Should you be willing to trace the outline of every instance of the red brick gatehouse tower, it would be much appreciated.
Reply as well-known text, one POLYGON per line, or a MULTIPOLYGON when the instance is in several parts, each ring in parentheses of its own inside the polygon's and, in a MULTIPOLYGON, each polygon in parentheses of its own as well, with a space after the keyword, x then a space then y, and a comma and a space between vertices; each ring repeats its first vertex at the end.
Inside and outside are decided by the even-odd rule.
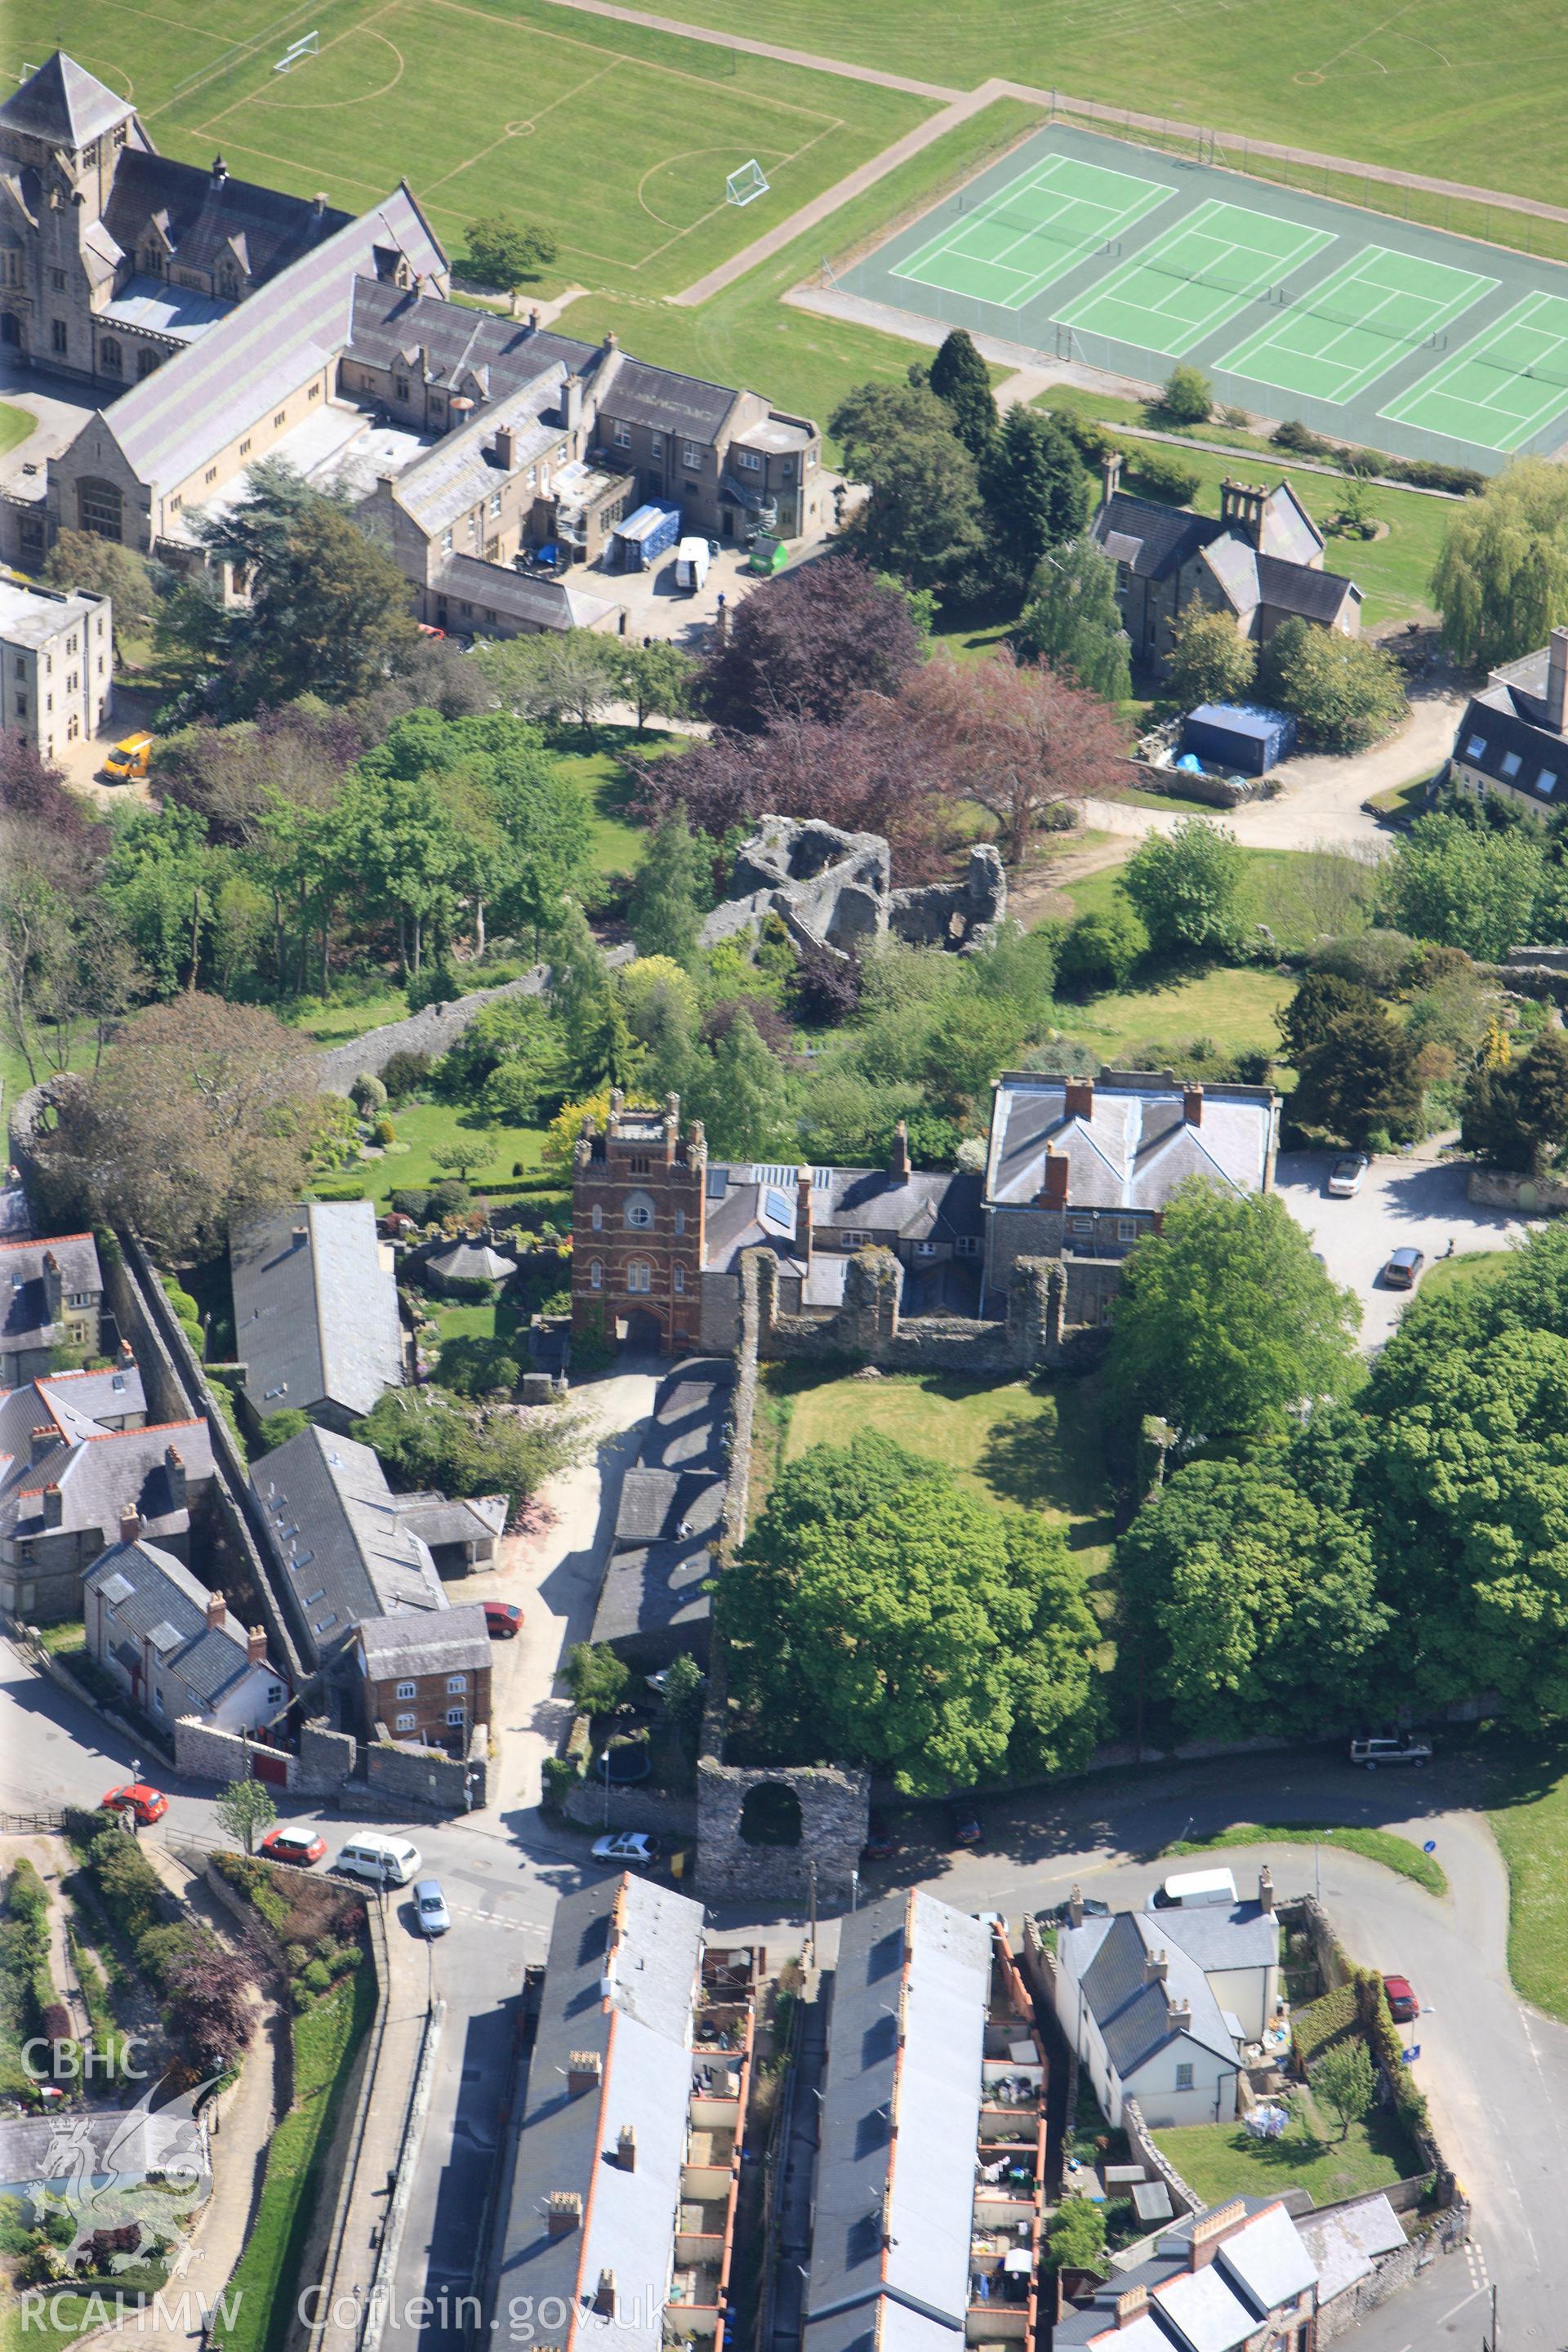
POLYGON ((612 1092, 604 1132, 596 1132, 587 1118, 574 1150, 573 1211, 573 1334, 669 1353, 695 1350, 700 1345, 702 1265, 704 1261, 707 1152, 702 1124, 693 1121, 683 1139, 679 1132, 679 1097, 671 1093, 663 1106, 626 1106, 620 1090, 612 1092))

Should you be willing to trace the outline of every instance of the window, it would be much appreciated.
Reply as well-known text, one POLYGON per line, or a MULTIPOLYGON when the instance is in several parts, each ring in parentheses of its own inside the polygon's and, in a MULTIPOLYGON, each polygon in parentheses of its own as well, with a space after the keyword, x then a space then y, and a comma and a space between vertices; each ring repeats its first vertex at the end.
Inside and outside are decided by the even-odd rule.
POLYGON ((78 488, 79 523, 83 530, 118 542, 122 537, 122 499, 119 487, 108 481, 89 478, 79 481, 78 488))
POLYGON ((451 527, 447 527, 443 530, 442 541, 442 548, 444 552, 451 552, 453 549, 453 530, 451 527))
POLYGON ((137 368, 138 380, 143 380, 157 369, 160 363, 159 353, 150 350, 144 350, 139 355, 137 368))
POLYGON ((448 1675, 447 1682, 447 1691, 448 1696, 465 1694, 467 1687, 467 1679, 465 1675, 448 1675))
POLYGON ((674 1231, 678 1235, 684 1234, 686 1228, 686 1213, 683 1209, 677 1209, 674 1213, 674 1231))
POLYGON ((703 462, 701 450, 695 445, 686 441, 682 446, 682 465, 690 471, 700 471, 703 462))
POLYGON ((414 1699, 416 1695, 416 1685, 412 1680, 396 1684, 395 1695, 398 1699, 414 1699))
POLYGON ((1127 1217, 1119 1217, 1117 1223, 1117 1237, 1120 1242, 1131 1242, 1136 1239, 1139 1229, 1136 1220, 1127 1217))
POLYGON ((100 365, 103 373, 118 376, 123 373, 123 357, 121 344, 114 338, 105 338, 100 347, 100 365))
POLYGON ((1487 749, 1487 740, 1478 734, 1472 734, 1467 740, 1465 748, 1465 756, 1468 759, 1479 759, 1485 755, 1487 749))
POLYGON ((630 1171, 635 1174, 647 1174, 651 1165, 647 1156, 639 1154, 632 1157, 629 1162, 630 1171))
POLYGON ((65 320, 56 320, 51 322, 51 347, 54 353, 64 354, 68 350, 68 330, 65 320))
POLYGON ((465 1724, 465 1710, 461 1706, 447 1709, 446 1721, 448 1727, 460 1727, 465 1724))
POLYGON ((52 290, 62 292, 66 291, 66 272, 59 268, 53 268, 50 272, 51 286, 52 290))
POLYGON ((1504 755, 1500 764, 1503 777, 1513 778, 1519 774, 1521 765, 1521 759, 1520 753, 1510 751, 1504 755))
POLYGON ((498 489, 491 494, 489 508, 490 517, 499 519, 502 510, 502 493, 498 489))
POLYGON ((1536 780, 1536 790, 1546 796, 1553 793, 1558 780, 1557 772, 1542 767, 1538 772, 1536 780))
POLYGON ((700 486, 694 480, 687 478, 682 486, 687 493, 694 496, 700 494, 700 486))
POLYGON ((175 494, 169 501, 170 510, 176 512, 183 509, 183 494, 175 494))
POLYGON ((651 452, 654 456, 663 457, 665 446, 664 437, 661 434, 655 433, 650 436, 650 446, 651 452))
POLYGON ((848 1248, 857 1248, 868 1245, 871 1238, 868 1232, 857 1229, 844 1229, 840 1236, 843 1245, 848 1248))
POLYGON ((204 481, 205 485, 210 485, 216 481, 218 468, 215 466, 206 468, 204 475, 204 481))
POLYGON ((647 1261, 634 1260, 627 1266, 626 1286, 629 1292, 648 1294, 651 1290, 651 1268, 647 1261))
POLYGON ((319 398, 321 391, 320 382, 310 383, 308 392, 308 400, 313 400, 319 398))
POLYGON ((1194 2065, 1190 2063, 1178 2063, 1175 2071, 1175 2088, 1179 2091, 1191 2090, 1194 2086, 1194 2065))
POLYGON ((678 1266, 674 1270, 674 1290, 677 1295, 683 1295, 685 1291, 685 1273, 683 1267, 678 1266))
POLYGON ((962 1235, 955 1239, 954 1247, 955 1256, 972 1258, 978 1256, 981 1253, 982 1244, 979 1237, 969 1235, 962 1235))
POLYGON ((595 1232, 601 1231, 603 1227, 603 1210, 601 1204, 594 1204, 591 1213, 591 1220, 592 1229, 595 1232))
POLYGON ((395 1717, 395 1728, 399 1732, 412 1731, 416 1726, 416 1717, 411 1713, 400 1713, 395 1717))
POLYGON ((238 447, 238 454, 242 458, 250 453, 252 446, 252 440, 248 437, 241 441, 238 447))
POLYGON ((793 459, 786 458, 781 463, 781 479, 785 482, 793 482, 795 478, 795 467, 793 459))
POLYGON ((408 402, 410 390, 408 379, 402 377, 394 377, 394 396, 400 404, 408 402))
POLYGON ((625 1220, 627 1226, 635 1229, 647 1230, 653 1226, 656 1218, 652 1205, 645 1197, 635 1197, 627 1202, 625 1213, 625 1220))
POLYGON ((613 426, 613 438, 615 446, 623 449, 630 449, 632 438, 629 426, 626 423, 616 420, 613 426))
POLYGON ((154 1687, 153 1696, 155 1711, 161 1715, 166 1712, 165 1704, 161 1688, 154 1687))
POLYGON ((759 454, 749 450, 737 450, 738 462, 741 468, 749 471, 761 471, 763 460, 759 454))
POLYGON ((95 1293, 88 1292, 68 1294, 67 1302, 68 1306, 74 1308, 90 1308, 94 1303, 95 1293))
POLYGON ((1068 1231, 1076 1237, 1086 1238, 1092 1236, 1094 1226, 1093 1217, 1083 1214, 1072 1214, 1068 1219, 1068 1231))

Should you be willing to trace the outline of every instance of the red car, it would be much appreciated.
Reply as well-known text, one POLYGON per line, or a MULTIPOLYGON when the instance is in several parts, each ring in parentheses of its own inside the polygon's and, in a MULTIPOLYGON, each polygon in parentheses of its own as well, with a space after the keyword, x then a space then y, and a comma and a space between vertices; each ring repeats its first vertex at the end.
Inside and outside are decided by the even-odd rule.
POLYGON ((134 1781, 110 1790, 101 1801, 101 1808, 130 1811, 141 1825, 148 1825, 161 1819, 168 1811, 168 1801, 165 1794, 147 1784, 134 1781))
POLYGON ((1392 2018, 1398 2023, 1410 2022, 1418 2017, 1420 2010, 1419 1999, 1408 1979, 1401 1976, 1385 1976, 1383 1981, 1392 2018))
POLYGON ((482 1603, 489 1634, 493 1639, 516 1638, 523 1624, 523 1614, 519 1605, 509 1601, 487 1601, 482 1603))
POLYGON ((302 1867, 310 1866, 321 1859, 326 1850, 324 1837, 308 1828, 280 1825, 268 1832, 260 1843, 260 1853, 268 1859, 302 1867))

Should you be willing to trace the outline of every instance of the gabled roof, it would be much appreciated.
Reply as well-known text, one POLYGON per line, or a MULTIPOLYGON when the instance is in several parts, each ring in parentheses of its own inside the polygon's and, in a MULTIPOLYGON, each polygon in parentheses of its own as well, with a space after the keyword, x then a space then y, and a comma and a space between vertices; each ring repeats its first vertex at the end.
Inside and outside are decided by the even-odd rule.
POLYGON ((735 390, 627 357, 623 359, 600 398, 601 412, 607 416, 709 445, 715 442, 739 395, 735 390))
POLYGON ((1164 1933, 1169 1914, 1123 1913, 1059 1931, 1058 1956, 1068 1975, 1079 1984, 1086 2008, 1099 2027, 1110 2063, 1120 2078, 1136 2090, 1136 2074, 1150 2059, 1176 2041, 1191 2041, 1233 2068, 1237 2064, 1236 2046, 1203 1969, 1164 1933), (1151 1976, 1149 1961, 1163 1953, 1164 1979, 1151 1976), (1185 2002, 1185 2015, 1174 2004, 1185 2002))
MULTIPOLYGON (((1301 2295, 1317 2310, 1334 2290, 1321 2275, 1312 2241, 1318 2220, 1296 2221, 1278 2197, 1244 2197, 1187 2216, 1160 2233, 1151 2252, 1131 2268, 1111 2273, 1087 2303, 1067 2308, 1053 2331, 1058 2352, 1230 2352, 1248 2336, 1261 2335, 1267 2320, 1294 2318, 1301 2295), (1115 2326, 1118 2300, 1140 2287, 1149 2298, 1144 2311, 1122 2328, 1115 2326), (1212 2258, 1194 2267, 1193 2234, 1198 2224, 1220 2221, 1221 2233, 1209 2239, 1212 2258)), ((1378 2221, 1368 2219, 1368 2231, 1382 2252, 1405 2241, 1395 2220, 1391 2242, 1382 2242, 1378 2221)), ((1365 2263, 1340 2284, 1350 2284, 1372 2267, 1365 2263)))
POLYGON ((1068 1165, 1068 1209, 1159 1209, 1185 1179, 1194 1174, 1242 1193, 1263 1190, 1275 1134, 1279 1103, 1268 1088, 1212 1082, 1196 1090, 1202 1115, 1195 1122, 1185 1116, 1193 1088, 1167 1073, 1108 1071, 1094 1079, 1090 1109, 1068 1113, 1066 1076, 1004 1071, 994 1089, 984 1196, 993 1204, 1021 1207, 1035 1203, 1043 1184, 1047 1150, 1066 1156, 1068 1165))
POLYGON ((127 1510, 137 1511, 150 1537, 184 1535, 189 1528, 189 1506, 178 1494, 167 1456, 172 1448, 182 1458, 186 1492, 211 1480, 215 1474, 210 1434, 205 1419, 123 1430, 83 1429, 71 1416, 39 1411, 47 1383, 16 1391, 0 1399, 0 1530, 30 1538, 46 1534, 46 1489, 59 1489, 58 1531, 108 1538, 127 1510), (58 1442, 32 1459, 31 1431, 53 1424, 58 1442))
POLYGON ((1360 600, 1360 591, 1350 578, 1264 553, 1256 558, 1259 601, 1268 605, 1325 625, 1335 620, 1347 602, 1360 600))
MULTIPOLYGON (((111 1633, 147 1639, 159 1654, 159 1664, 184 1682, 193 1695, 209 1706, 245 1675, 249 1667, 247 1631, 231 1615, 215 1626, 208 1620, 209 1591, 174 1556, 144 1539, 113 1544, 95 1560, 83 1578, 84 1591, 101 1592, 112 1607, 111 1633)), ((275 1677, 278 1671, 268 1664, 262 1670, 275 1677)))
POLYGON ((1158 581, 1166 578, 1222 533, 1224 528, 1217 518, 1206 517, 1118 490, 1095 516, 1091 530, 1096 541, 1129 566, 1134 576, 1158 581))
POLYGON ((272 1520, 277 1546, 283 1556, 294 1614, 311 1660, 333 1654, 360 1622, 401 1612, 445 1610, 447 1602, 428 1547, 405 1523, 372 1448, 312 1426, 265 1455, 252 1469, 251 1486, 272 1520))
POLYGON ((106 134, 133 111, 132 106, 58 48, 0 108, 0 134, 8 130, 45 141, 57 149, 79 150, 106 134))
POLYGON ((247 1367, 245 1393, 263 1420, 288 1407, 307 1412, 328 1402, 355 1415, 368 1414, 384 1391, 402 1383, 402 1345, 395 1275, 382 1264, 374 1204, 363 1202, 307 1203, 287 1208, 247 1228, 230 1243, 237 1351, 247 1367))
POLYGON ((0 1345, 16 1351, 44 1346, 54 1328, 45 1294, 45 1259, 52 1255, 58 1268, 62 1295, 79 1292, 101 1296, 102 1279, 93 1238, 89 1233, 32 1240, 13 1240, 0 1243, 0 1345))
POLYGON ((112 188, 102 222, 122 252, 138 257, 149 226, 155 225, 160 241, 171 250, 176 266, 208 272, 230 259, 256 289, 352 224, 353 215, 327 206, 318 210, 309 199, 145 150, 126 148, 117 159, 112 188))
POLYGON ((1454 758, 1490 780, 1532 797, 1545 806, 1556 806, 1568 797, 1568 740, 1545 722, 1543 702, 1501 676, 1494 676, 1484 690, 1470 698, 1454 739, 1454 758))
POLYGON ((405 1613, 363 1621, 357 1630, 368 1675, 378 1680, 398 1674, 438 1674, 460 1669, 474 1672, 490 1667, 491 1653, 484 1611, 479 1603, 469 1603, 436 1612, 405 1613))

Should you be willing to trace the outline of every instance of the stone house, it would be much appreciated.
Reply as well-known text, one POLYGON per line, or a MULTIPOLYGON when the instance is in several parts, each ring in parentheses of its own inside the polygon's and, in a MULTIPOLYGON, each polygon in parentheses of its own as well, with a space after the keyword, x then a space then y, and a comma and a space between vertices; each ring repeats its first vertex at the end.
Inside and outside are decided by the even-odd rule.
POLYGON ((1495 792, 1543 815, 1551 814, 1568 794, 1568 627, 1553 629, 1547 646, 1490 672, 1484 687, 1469 698, 1455 737, 1448 773, 1451 782, 1472 793, 1495 792))
POLYGON ((53 761, 69 742, 95 738, 112 706, 113 637, 111 600, 84 592, 67 593, 0 582, 0 726, 22 735, 47 761, 53 761))
MULTIPOLYGON (((1321 2280, 1310 2231, 1279 2198, 1245 2196, 1187 2216, 1158 2231, 1137 2264, 1113 2271, 1087 2302, 1064 2310, 1052 2333, 1058 2352, 1313 2352, 1320 2340, 1320 2307, 1342 2283, 1338 2278, 1321 2280)), ((1403 2240, 1391 2210, 1379 2218, 1403 2240)))
POLYGON ((289 1407, 301 1410, 321 1425, 346 1433, 353 1423, 368 1414, 385 1390, 403 1384, 405 1359, 393 1251, 378 1238, 374 1204, 363 1202, 296 1203, 250 1225, 230 1239, 230 1264, 237 1356, 244 1363, 246 1401, 261 1423, 289 1407))
POLYGON ((1324 570, 1325 539, 1286 480, 1271 490, 1227 480, 1221 487, 1221 515, 1216 519, 1124 492, 1117 487, 1121 458, 1112 455, 1104 461, 1104 497, 1091 526, 1094 541, 1115 563, 1117 596, 1134 665, 1161 676, 1165 668, 1181 614, 1195 602, 1233 618, 1238 635, 1262 646, 1286 619, 1298 617, 1345 635, 1359 635, 1362 593, 1352 580, 1324 570))
POLYGON ((103 1335, 103 1283, 95 1244, 89 1233, 43 1239, 0 1242, 0 1387, 12 1388, 49 1373, 56 1347, 79 1349, 91 1357, 100 1353, 103 1335))
POLYGON ((119 1540, 94 1560, 82 1581, 88 1653, 120 1682, 132 1704, 168 1728, 191 1716, 216 1730, 253 1733, 279 1719, 291 1701, 288 1679, 268 1660, 266 1633, 244 1628, 230 1618, 223 1593, 208 1591, 174 1555, 144 1538, 138 1515, 129 1511, 121 1520, 119 1540))
POLYGON ((458 1757, 465 1756, 475 1727, 491 1722, 491 1649, 483 1609, 477 1603, 364 1620, 356 1627, 354 1662, 357 1670, 359 1708, 363 1737, 445 1748, 458 1757))

